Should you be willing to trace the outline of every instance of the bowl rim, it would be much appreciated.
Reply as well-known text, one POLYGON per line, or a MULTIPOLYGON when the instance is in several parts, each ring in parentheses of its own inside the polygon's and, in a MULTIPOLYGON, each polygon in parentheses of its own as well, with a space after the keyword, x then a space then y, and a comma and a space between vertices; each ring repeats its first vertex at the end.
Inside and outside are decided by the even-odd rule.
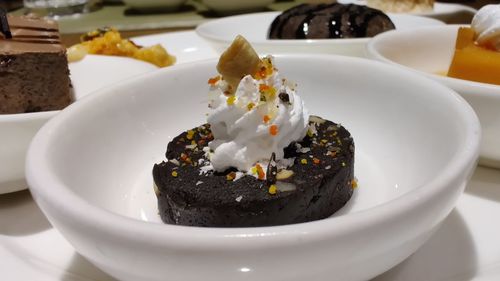
POLYGON ((279 55, 280 58, 329 60, 376 66, 387 72, 398 73, 421 83, 430 84, 458 110, 465 112, 459 115, 467 133, 463 145, 445 166, 442 173, 428 182, 392 200, 365 210, 328 219, 296 224, 277 226, 245 228, 214 228, 181 226, 146 222, 114 213, 108 210, 93 205, 69 189, 47 169, 49 165, 44 165, 45 154, 56 129, 64 126, 66 120, 70 120, 84 109, 100 99, 112 95, 116 96, 120 88, 133 86, 145 78, 154 79, 165 76, 174 71, 191 69, 203 65, 215 65, 218 60, 212 59, 179 65, 152 72, 94 93, 71 105, 49 121, 37 134, 33 140, 28 151, 26 170, 26 176, 35 201, 43 200, 59 210, 64 210, 64 216, 77 221, 84 227, 111 237, 116 237, 148 245, 159 245, 181 249, 213 250, 220 249, 231 251, 237 250, 289 246, 297 246, 297 237, 301 237, 301 244, 322 240, 326 237, 348 235, 364 228, 376 225, 381 221, 394 220, 424 204, 445 188, 448 184, 459 180, 458 184, 463 184, 469 177, 463 172, 471 169, 478 157, 479 152, 480 130, 479 120, 467 102, 452 90, 436 82, 409 71, 402 71, 398 68, 378 62, 364 59, 330 55, 290 54, 292 55, 279 55))
MULTIPOLYGON (((277 46, 281 47, 292 46, 319 46, 338 45, 361 44, 367 43, 371 38, 367 37, 365 38, 356 38, 334 39, 274 39, 254 40, 251 38, 247 38, 253 45, 262 46, 277 46)), ((206 30, 215 24, 220 24, 228 21, 232 21, 236 18, 245 18, 257 16, 277 16, 282 12, 276 11, 269 11, 271 12, 250 13, 242 15, 237 15, 225 17, 205 22, 197 26, 195 29, 196 34, 205 39, 210 41, 229 45, 232 42, 233 38, 226 38, 224 34, 215 34, 206 30)), ((434 22, 437 25, 444 25, 444 23, 436 19, 414 15, 386 13, 388 15, 392 18, 416 18, 430 22, 434 22)))
POLYGON ((53 110, 49 111, 34 112, 24 113, 2 114, 0 114, 0 126, 2 123, 13 122, 27 122, 35 120, 42 120, 50 118, 60 112, 60 110, 53 110))
POLYGON ((373 59, 422 74, 432 79, 440 82, 458 92, 462 94, 470 94, 483 96, 491 98, 496 98, 500 99, 500 85, 491 84, 444 76, 416 69, 399 63, 388 58, 379 52, 378 45, 384 44, 385 40, 393 39, 403 35, 421 33, 425 33, 429 31, 440 32, 456 32, 457 29, 461 27, 470 27, 470 25, 458 24, 430 27, 420 27, 410 31, 406 30, 392 30, 378 35, 372 38, 368 43, 365 50, 368 57, 373 59))

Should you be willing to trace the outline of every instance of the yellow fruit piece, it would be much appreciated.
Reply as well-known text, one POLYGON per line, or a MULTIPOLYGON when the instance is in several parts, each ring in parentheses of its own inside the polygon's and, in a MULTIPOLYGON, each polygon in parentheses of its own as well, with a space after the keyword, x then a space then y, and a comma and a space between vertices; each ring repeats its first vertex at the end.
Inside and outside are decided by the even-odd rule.
POLYGON ((500 52, 482 47, 477 45, 474 40, 475 32, 470 28, 460 28, 458 32, 454 56, 448 72, 448 76, 451 77, 473 81, 500 85, 500 52))

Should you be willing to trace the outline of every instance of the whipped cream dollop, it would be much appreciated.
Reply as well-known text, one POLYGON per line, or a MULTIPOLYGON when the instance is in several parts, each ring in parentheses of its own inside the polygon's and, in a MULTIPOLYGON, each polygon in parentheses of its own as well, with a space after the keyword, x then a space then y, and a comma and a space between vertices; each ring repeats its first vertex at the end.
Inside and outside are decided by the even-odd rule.
POLYGON ((284 148, 293 142, 302 140, 307 135, 309 115, 300 96, 296 92, 296 85, 288 80, 280 76, 278 71, 273 65, 273 58, 269 56, 262 60, 265 66, 258 75, 248 75, 242 78, 236 89, 233 93, 227 82, 219 76, 209 80, 210 87, 209 94, 209 106, 212 110, 207 120, 211 127, 214 139, 208 146, 214 152, 210 154, 210 160, 214 170, 223 171, 231 167, 235 167, 240 171, 248 171, 258 162, 267 163, 274 152, 278 162, 284 158, 284 148))
POLYGON ((495 49, 500 52, 500 4, 491 4, 482 7, 476 14, 472 20, 471 27, 475 32, 477 36, 476 41, 479 45, 495 49))

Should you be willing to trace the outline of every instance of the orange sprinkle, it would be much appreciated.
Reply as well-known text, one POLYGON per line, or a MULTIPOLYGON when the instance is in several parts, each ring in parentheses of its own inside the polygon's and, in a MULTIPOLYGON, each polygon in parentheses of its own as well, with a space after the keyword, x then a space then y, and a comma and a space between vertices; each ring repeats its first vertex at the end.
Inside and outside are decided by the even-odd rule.
POLYGON ((262 168, 259 164, 255 164, 257 165, 255 166, 257 170, 258 178, 259 180, 263 180, 265 178, 265 174, 262 168))
POLYGON ((313 158, 313 163, 317 165, 320 164, 320 160, 317 158, 313 158))
POLYGON ((270 119, 269 115, 264 115, 263 120, 263 122, 267 124, 270 120, 270 119))
POLYGON ((213 85, 214 85, 220 80, 220 76, 216 76, 216 77, 211 78, 208 80, 208 84, 213 85))
POLYGON ((272 136, 276 136, 278 133, 278 126, 274 124, 269 127, 269 131, 272 136))
POLYGON ((259 87, 259 91, 262 92, 266 91, 270 89, 270 86, 269 86, 265 84, 260 84, 259 87))

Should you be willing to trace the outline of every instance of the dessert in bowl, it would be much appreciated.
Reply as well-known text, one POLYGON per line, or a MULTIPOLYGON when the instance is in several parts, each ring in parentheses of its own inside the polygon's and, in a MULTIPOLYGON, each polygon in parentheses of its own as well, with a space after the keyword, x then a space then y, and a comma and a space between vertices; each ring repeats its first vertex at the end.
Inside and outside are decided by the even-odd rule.
POLYGON ((446 76, 453 60, 459 28, 464 26, 452 25, 432 28, 421 28, 411 32, 399 31, 387 32, 376 37, 367 45, 367 53, 369 57, 392 64, 415 70, 455 90, 469 102, 476 112, 481 122, 483 135, 480 156, 480 163, 489 166, 500 167, 500 150, 497 145, 500 140, 500 114, 498 110, 500 106, 500 85, 472 81, 446 76))
POLYGON ((268 227, 224 228, 183 226, 163 224, 158 214, 157 201, 153 188, 152 166, 163 161, 167 143, 181 132, 204 123, 209 97, 207 79, 214 76, 217 61, 211 60, 166 68, 107 89, 73 104, 48 122, 37 134, 28 153, 27 176, 34 198, 53 225, 68 239, 78 252, 104 271, 121 280, 232 280, 250 277, 261 280, 273 280, 278 276, 287 280, 321 279, 366 280, 379 274, 400 262, 421 246, 450 212, 474 169, 479 147, 480 127, 474 112, 467 103, 450 89, 410 72, 376 62, 345 57, 304 55, 275 56, 275 62, 281 73, 298 84, 300 94, 310 111, 329 120, 334 120, 349 129, 356 142, 355 175, 359 182, 349 203, 331 217, 310 222, 268 227), (358 83, 360 77, 364 77, 364 83, 358 83))
MULTIPOLYGON (((318 39, 268 39, 269 30, 273 22, 281 13, 279 12, 265 12, 245 15, 227 17, 207 22, 200 25, 196 28, 197 34, 208 41, 219 53, 228 47, 236 35, 241 34, 250 41, 258 53, 264 54, 275 53, 295 53, 299 52, 314 53, 339 54, 353 56, 364 56, 364 50, 369 38, 318 39)), ((444 23, 434 19, 420 17, 408 15, 399 15, 389 14, 389 18, 394 24, 396 29, 411 29, 418 26, 439 25, 444 25, 444 23)))

